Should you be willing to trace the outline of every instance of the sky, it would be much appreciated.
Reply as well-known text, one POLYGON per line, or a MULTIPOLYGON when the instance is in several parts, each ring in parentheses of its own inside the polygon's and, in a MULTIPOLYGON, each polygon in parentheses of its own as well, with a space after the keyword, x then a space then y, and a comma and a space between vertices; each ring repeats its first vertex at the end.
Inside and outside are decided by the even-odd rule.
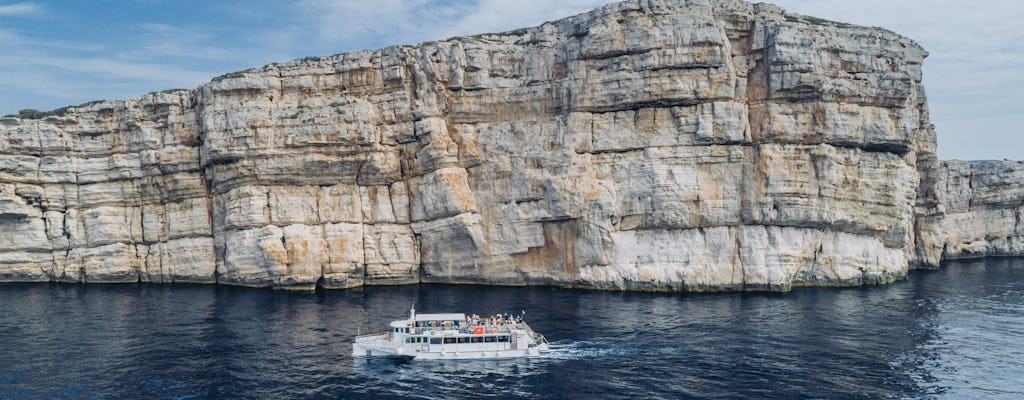
MULTIPOLYGON (((194 88, 220 74, 308 56, 320 56, 360 50, 526 27, 584 12, 608 2, 603 0, 207 0, 0 0, 0 116, 26 108, 48 110, 98 99, 114 100, 137 97, 149 92, 175 88, 194 88)), ((1024 0, 775 0, 771 2, 791 12, 862 25, 883 27, 914 39, 930 53, 923 70, 932 119, 938 133, 940 159, 1024 159, 1024 7, 1024 0)))

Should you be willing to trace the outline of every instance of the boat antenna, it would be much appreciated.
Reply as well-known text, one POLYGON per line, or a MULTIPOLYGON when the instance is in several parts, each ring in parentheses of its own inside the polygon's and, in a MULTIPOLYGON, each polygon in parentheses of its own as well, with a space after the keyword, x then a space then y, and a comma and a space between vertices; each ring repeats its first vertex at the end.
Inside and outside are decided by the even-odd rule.
POLYGON ((415 320, 415 300, 414 300, 411 307, 410 312, 410 322, 414 322, 415 320))

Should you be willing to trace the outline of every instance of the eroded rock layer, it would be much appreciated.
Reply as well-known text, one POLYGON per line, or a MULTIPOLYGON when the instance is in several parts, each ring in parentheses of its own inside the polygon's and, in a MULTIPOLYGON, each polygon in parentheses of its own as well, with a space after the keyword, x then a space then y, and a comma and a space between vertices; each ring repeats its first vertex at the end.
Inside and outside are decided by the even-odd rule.
POLYGON ((935 265, 941 255, 942 207, 937 189, 954 181, 949 168, 940 171, 921 80, 922 49, 913 41, 882 29, 857 27, 788 14, 773 6, 733 0, 633 0, 534 28, 289 62, 227 75, 194 90, 151 94, 141 99, 81 106, 41 119, 0 119, 0 280, 192 282, 300 288, 436 282, 534 284, 640 290, 786 290, 795 285, 853 285, 893 281, 917 265, 935 265))
POLYGON ((934 225, 937 231, 934 237, 938 239, 930 244, 935 252, 940 252, 942 259, 954 259, 993 256, 1024 256, 1024 224, 1021 219, 1024 214, 1024 164, 1012 161, 996 161, 973 163, 962 161, 942 161, 940 184, 944 198, 944 212, 934 225))

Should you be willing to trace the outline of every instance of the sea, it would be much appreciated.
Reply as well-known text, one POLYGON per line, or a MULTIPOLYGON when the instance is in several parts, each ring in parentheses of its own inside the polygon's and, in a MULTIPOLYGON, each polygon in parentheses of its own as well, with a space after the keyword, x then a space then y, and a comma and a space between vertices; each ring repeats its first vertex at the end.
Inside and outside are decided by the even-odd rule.
POLYGON ((294 292, 210 285, 140 284, 0 284, 0 399, 181 399, 204 398, 287 399, 376 398, 445 399, 523 398, 532 399, 877 399, 901 398, 1024 399, 1024 258, 1000 258, 945 263, 939 270, 915 270, 904 280, 890 285, 848 288, 797 288, 788 293, 731 293, 689 294, 593 291, 543 287, 496 287, 453 285, 419 285, 294 292), (549 339, 555 352, 538 359, 438 362, 351 358, 353 336, 384 330, 389 321, 405 318, 414 303, 418 312, 525 313, 526 322, 549 339))

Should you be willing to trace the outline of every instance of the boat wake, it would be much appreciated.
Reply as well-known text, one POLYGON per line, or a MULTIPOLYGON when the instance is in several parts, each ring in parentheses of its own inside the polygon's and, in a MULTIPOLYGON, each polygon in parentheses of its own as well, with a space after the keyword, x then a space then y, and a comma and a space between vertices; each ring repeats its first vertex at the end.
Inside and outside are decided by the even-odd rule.
POLYGON ((607 357, 618 351, 609 342, 598 340, 594 340, 576 341, 567 339, 548 343, 551 350, 544 358, 555 360, 577 360, 581 359, 607 357))
POLYGON ((566 339, 548 343, 552 351, 546 355, 545 359, 558 360, 605 359, 624 358, 629 358, 641 356, 648 357, 655 357, 676 354, 683 349, 676 347, 667 347, 651 348, 638 346, 619 339, 609 339, 600 338, 596 339, 578 341, 566 339))

